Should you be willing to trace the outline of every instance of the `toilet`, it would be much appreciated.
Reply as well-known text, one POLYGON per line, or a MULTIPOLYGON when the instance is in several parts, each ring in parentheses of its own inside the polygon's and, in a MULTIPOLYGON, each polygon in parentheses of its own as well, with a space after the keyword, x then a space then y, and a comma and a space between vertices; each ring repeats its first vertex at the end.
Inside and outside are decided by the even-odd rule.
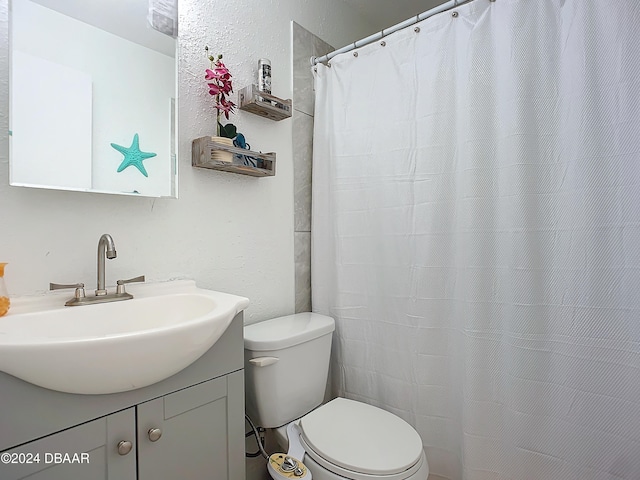
MULTIPOLYGON (((314 480, 427 480, 429 470, 421 439, 415 429, 396 415, 374 406, 340 397, 323 404, 328 374, 332 336, 335 326, 334 318, 314 313, 299 313, 244 326, 246 413, 257 426, 273 429, 281 446, 288 449, 287 455, 301 461, 314 480)), ((274 479, 286 478, 283 474, 274 473, 270 457, 269 470, 274 479)))

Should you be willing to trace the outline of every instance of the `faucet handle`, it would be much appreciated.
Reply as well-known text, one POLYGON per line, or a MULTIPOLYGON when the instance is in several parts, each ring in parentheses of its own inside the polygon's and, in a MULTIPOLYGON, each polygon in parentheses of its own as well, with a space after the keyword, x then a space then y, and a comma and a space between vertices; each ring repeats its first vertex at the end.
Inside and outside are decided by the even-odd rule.
POLYGON ((75 288, 75 298, 84 298, 85 296, 84 283, 70 284, 60 284, 50 283, 49 287, 51 291, 52 290, 75 288))
POLYGON ((117 280, 117 288, 116 293, 118 294, 122 294, 126 293, 125 288, 125 284, 141 282, 145 282, 145 277, 146 276, 142 275, 140 276, 125 280, 117 280))

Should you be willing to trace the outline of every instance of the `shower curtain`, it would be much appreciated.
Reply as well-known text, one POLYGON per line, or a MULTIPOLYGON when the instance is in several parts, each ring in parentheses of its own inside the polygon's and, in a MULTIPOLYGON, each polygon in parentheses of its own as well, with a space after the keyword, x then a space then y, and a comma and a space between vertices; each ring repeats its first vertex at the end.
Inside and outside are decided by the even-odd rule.
POLYGON ((332 372, 335 394, 377 405, 398 415, 414 426, 422 438, 433 479, 470 480, 640 480, 640 3, 635 0, 475 0, 359 49, 333 58, 329 66, 317 64, 313 175, 312 268, 313 310, 336 318, 332 372))

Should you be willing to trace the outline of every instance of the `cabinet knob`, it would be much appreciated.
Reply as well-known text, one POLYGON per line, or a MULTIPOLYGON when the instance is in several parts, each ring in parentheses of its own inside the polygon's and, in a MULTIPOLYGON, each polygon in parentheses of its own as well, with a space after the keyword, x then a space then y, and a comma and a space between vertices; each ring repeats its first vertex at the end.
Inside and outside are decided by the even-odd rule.
POLYGON ((128 441, 120 441, 117 446, 118 453, 123 456, 126 455, 131 452, 132 448, 132 443, 128 441))
POLYGON ((157 428, 152 428, 148 430, 148 437, 151 442, 155 442, 159 440, 161 438, 162 434, 162 433, 161 429, 157 428))

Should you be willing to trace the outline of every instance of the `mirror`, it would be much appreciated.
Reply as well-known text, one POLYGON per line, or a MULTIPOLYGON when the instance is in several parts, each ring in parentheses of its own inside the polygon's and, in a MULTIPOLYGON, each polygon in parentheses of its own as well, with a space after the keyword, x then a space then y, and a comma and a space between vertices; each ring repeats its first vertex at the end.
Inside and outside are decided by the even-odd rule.
POLYGON ((176 126, 176 62, 177 0, 11 0, 10 165, 10 184, 17 186, 160 197, 177 197, 176 126))

